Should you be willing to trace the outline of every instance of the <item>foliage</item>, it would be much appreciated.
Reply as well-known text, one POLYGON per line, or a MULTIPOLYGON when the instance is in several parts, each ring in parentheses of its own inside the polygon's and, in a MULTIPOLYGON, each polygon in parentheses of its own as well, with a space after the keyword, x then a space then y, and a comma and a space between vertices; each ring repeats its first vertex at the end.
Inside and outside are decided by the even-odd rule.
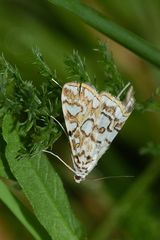
MULTIPOLYGON (((18 134, 17 129, 13 129, 14 124, 12 118, 10 114, 4 116, 2 129, 4 138, 7 144, 6 151, 6 157, 12 172, 18 181, 24 192, 27 197, 32 205, 34 212, 37 218, 47 231, 51 238, 52 239, 71 239, 75 240, 81 238, 80 227, 77 221, 73 215, 70 208, 66 195, 64 191, 62 183, 58 176, 54 171, 54 170, 42 152, 40 152, 33 156, 23 157, 23 160, 17 160, 18 151, 21 149, 21 143, 18 134), (30 184, 27 184, 29 180, 30 184)), ((35 236, 34 235, 35 239, 39 239, 39 237, 35 236)))
MULTIPOLYGON (((56 118, 59 114, 60 110, 60 103, 59 96, 60 90, 58 86, 52 87, 51 82, 47 81, 42 84, 39 90, 35 87, 31 81, 24 81, 21 76, 16 67, 14 67, 5 60, 3 55, 0 60, 1 65, 0 66, 0 74, 1 78, 0 87, 0 98, 1 114, 2 116, 9 112, 14 116, 15 121, 19 120, 19 127, 20 135, 22 139, 25 143, 25 149, 30 152, 39 151, 47 147, 51 146, 56 139, 61 135, 61 132, 57 125, 50 117, 53 113, 56 118)), ((41 72, 43 76, 46 71, 46 77, 50 77, 50 70, 42 59, 39 58, 40 54, 36 50, 37 62, 39 61, 39 66, 41 63, 41 72)))
MULTIPOLYGON (((72 208, 87 231, 88 239, 96 240, 117 239, 159 239, 159 181, 160 166, 159 155, 159 81, 160 77, 159 70, 160 62, 159 41, 160 1, 146 1, 145 6, 138 0, 125 2, 108 0, 108 1, 95 0, 92 4, 78 1, 54 0, 17 1, 13 0, 13 4, 8 0, 1 0, 0 11, 0 52, 4 53, 1 58, 0 69, 0 124, 3 128, 0 133, 0 188, 1 210, 0 221, 8 220, 8 224, 11 223, 6 232, 11 235, 17 233, 9 239, 28 239, 24 227, 29 231, 34 239, 58 239, 58 237, 72 239, 86 239, 82 227, 78 222, 73 213, 72 208), (123 175, 135 175, 132 179, 120 178, 97 181, 89 180, 79 185, 74 183, 72 176, 65 167, 55 161, 51 165, 41 149, 51 148, 66 161, 71 158, 67 152, 66 141, 61 137, 62 133, 60 126, 51 118, 51 114, 64 126, 64 121, 62 116, 60 99, 61 89, 56 82, 61 86, 67 81, 83 81, 94 85, 98 89, 110 91, 113 95, 117 95, 128 81, 133 83, 137 102, 134 112, 127 122, 109 150, 91 174, 92 179, 108 176, 123 175), (114 63, 112 55, 108 47, 100 41, 93 54, 89 51, 95 48, 97 38, 108 42, 116 58, 121 74, 114 63), (2 208, 5 204, 15 216, 12 222, 7 215, 7 210, 2 208), (72 210, 69 204, 60 179, 56 173, 59 172, 70 200, 72 210), (29 64, 33 58, 31 50, 36 44, 42 51, 34 48, 34 64, 29 64), (147 99, 145 98, 152 89, 157 89, 147 99), (18 226, 15 218, 19 219, 23 226, 18 226), (74 51, 68 56, 72 49, 79 49, 74 51), (63 60, 65 55, 66 57, 64 67, 63 60), (19 233, 24 231, 24 237, 19 233), (118 44, 112 43, 114 39, 118 44), (135 56, 136 53, 141 59, 135 56)), ((5 228, 6 224, 0 224, 5 228)))
POLYGON ((94 50, 99 53, 100 57, 100 60, 97 61, 102 64, 103 64, 104 68, 105 82, 106 82, 107 90, 111 93, 116 96, 119 94, 120 90, 122 90, 124 86, 124 80, 122 80, 122 78, 118 69, 113 59, 113 57, 111 51, 108 49, 106 44, 100 41, 98 43, 98 47, 95 49, 94 50))
MULTIPOLYGON (((41 75, 47 79, 38 88, 30 81, 23 80, 17 68, 8 63, 3 55, 1 58, 1 70, 0 95, 2 126, 2 135, 7 145, 5 153, 7 163, 13 175, 17 180, 31 204, 37 218, 47 231, 52 239, 81 239, 82 235, 81 229, 70 208, 61 182, 58 176, 54 171, 53 168, 42 153, 42 150, 51 146, 61 136, 61 131, 51 116, 57 117, 61 115, 60 104, 60 90, 58 80, 55 72, 50 69, 39 50, 35 48, 34 53, 36 58, 34 64, 38 65, 39 70, 41 75), (54 223, 53 218, 57 220, 54 228, 54 223), (30 178, 30 184, 27 183, 30 178), (63 231, 59 231, 62 227, 63 231)), ((65 58, 65 62, 68 74, 79 81, 91 81, 86 70, 85 60, 81 58, 77 51, 73 51, 72 55, 65 58)), ((113 77, 110 89, 113 89, 113 79, 116 85, 118 71, 114 63, 112 58, 104 59, 110 67, 108 70, 113 77), (115 68, 116 73, 113 72, 115 68)), ((36 230, 31 228, 29 223, 24 221, 23 216, 15 210, 14 213, 27 228, 36 239, 41 239, 41 236, 37 235, 36 230)), ((102 56, 105 56, 107 49, 99 43, 99 49, 102 56)), ((1 160, 1 176, 6 177, 5 169, 3 169, 3 163, 1 160)), ((16 207, 11 195, 11 201, 8 203, 10 207, 13 203, 16 207)), ((2 199, 5 203, 5 198, 2 199)))
MULTIPOLYGON (((23 189, 24 192, 33 207, 34 213, 40 222, 46 229, 52 239, 80 239, 81 232, 78 224, 72 213, 65 193, 61 182, 58 176, 54 171, 52 167, 42 152, 42 150, 51 146, 61 135, 61 131, 57 125, 51 117, 51 113, 55 117, 59 116, 60 112, 60 88, 51 81, 44 81, 42 85, 38 88, 35 87, 32 82, 24 81, 20 75, 16 67, 14 67, 7 62, 3 56, 1 58, 1 84, 0 100, 1 105, 2 131, 3 137, 7 144, 5 153, 6 159, 1 160, 1 176, 5 177, 6 175, 5 169, 3 169, 3 163, 9 165, 11 171, 23 189), (56 220, 55 227, 53 227, 54 223, 54 217, 56 220), (60 234, 59 229, 63 229, 60 234)), ((43 59, 42 56, 38 50, 36 50, 36 62, 40 68, 40 73, 47 78, 55 77, 43 59)), ((39 233, 35 233, 34 224, 31 228, 32 223, 25 222, 23 215, 15 210, 14 213, 36 239, 43 239, 39 228, 39 233)), ((10 207, 15 205, 11 196, 9 203, 10 207)), ((48 239, 46 232, 44 239, 48 239)), ((6 202, 9 196, 6 194, 6 202)), ((5 195, 3 200, 5 203, 5 195)))
POLYGON ((78 51, 74 50, 73 49, 73 53, 65 58, 66 70, 69 76, 69 78, 74 78, 76 81, 76 79, 81 82, 91 82, 91 80, 87 71, 86 67, 86 63, 85 58, 82 59, 79 54, 78 51))

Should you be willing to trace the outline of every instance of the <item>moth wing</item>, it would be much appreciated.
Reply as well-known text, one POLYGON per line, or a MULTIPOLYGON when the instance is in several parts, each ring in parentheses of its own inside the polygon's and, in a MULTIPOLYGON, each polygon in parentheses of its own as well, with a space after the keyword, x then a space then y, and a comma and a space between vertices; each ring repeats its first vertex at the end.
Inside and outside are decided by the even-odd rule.
MULTIPOLYGON (((129 98, 127 93, 127 95, 126 99, 128 99, 125 103, 125 104, 118 99, 112 96, 111 94, 107 93, 101 93, 100 96, 101 104, 101 108, 100 115, 98 119, 97 127, 97 131, 95 131, 95 135, 96 141, 99 145, 97 145, 96 152, 97 156, 97 160, 99 160, 109 147, 111 143, 114 139, 123 126, 126 121, 131 113, 133 109, 134 101, 133 95, 129 98)), ((130 95, 131 93, 129 89, 130 95)))
POLYGON ((133 93, 132 89, 129 90, 124 102, 122 102, 108 93, 102 93, 99 95, 94 88, 84 83, 81 84, 72 82, 65 84, 62 90, 62 107, 66 126, 69 137, 72 153, 72 159, 75 171, 77 176, 80 178, 75 179, 79 182, 94 168, 98 161, 105 152, 109 147, 111 143, 118 133, 122 127, 129 116, 133 109, 134 102, 133 93))
POLYGON ((90 165, 91 157, 92 157, 90 153, 94 152, 95 147, 96 149, 96 144, 91 137, 94 130, 95 122, 99 115, 99 109, 100 103, 99 96, 95 89, 88 85, 84 83, 80 84, 80 83, 71 82, 67 83, 63 86, 62 93, 62 108, 65 120, 67 130, 69 137, 69 141, 71 146, 73 163, 76 173, 81 172, 78 174, 83 174, 87 175, 90 170, 91 163, 90 165))

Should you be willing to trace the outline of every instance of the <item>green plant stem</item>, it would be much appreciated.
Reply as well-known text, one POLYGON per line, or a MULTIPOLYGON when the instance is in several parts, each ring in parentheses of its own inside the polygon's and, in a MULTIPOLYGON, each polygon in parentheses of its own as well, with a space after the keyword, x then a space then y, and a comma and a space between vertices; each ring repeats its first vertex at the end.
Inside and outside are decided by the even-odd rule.
POLYGON ((115 207, 110 216, 106 218, 102 224, 97 228, 95 232, 93 232, 92 240, 109 240, 111 234, 121 219, 122 220, 126 216, 128 211, 136 205, 137 205, 140 198, 143 197, 146 191, 151 185, 153 182, 158 176, 160 172, 160 163, 159 159, 155 159, 150 165, 144 172, 142 176, 139 177, 134 183, 132 187, 123 198, 122 198, 117 207, 115 207))
POLYGON ((94 28, 103 33, 112 39, 121 44, 144 59, 158 67, 160 67, 160 50, 157 49, 149 43, 135 34, 129 31, 108 19, 95 10, 87 6, 82 4, 78 1, 74 0, 48 0, 52 3, 58 6, 60 6, 70 11, 81 18, 82 20, 94 28))

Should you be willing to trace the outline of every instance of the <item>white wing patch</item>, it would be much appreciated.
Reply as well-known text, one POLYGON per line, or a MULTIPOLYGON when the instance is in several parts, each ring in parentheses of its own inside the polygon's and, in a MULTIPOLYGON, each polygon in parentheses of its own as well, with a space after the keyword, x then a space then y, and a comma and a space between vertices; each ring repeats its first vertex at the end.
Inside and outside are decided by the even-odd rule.
POLYGON ((111 143, 120 130, 131 113, 133 109, 134 104, 133 89, 132 87, 129 89, 125 100, 122 102, 117 98, 106 92, 103 92, 99 94, 97 92, 94 88, 84 83, 80 84, 80 83, 71 82, 64 85, 62 91, 62 107, 66 126, 69 137, 69 141, 71 146, 72 158, 75 174, 75 181, 78 183, 85 179, 85 178, 92 170, 96 165, 98 161, 101 157, 106 151, 109 147, 111 143))
POLYGON ((81 106, 77 106, 76 104, 72 105, 70 105, 66 104, 66 110, 69 114, 70 112, 70 115, 75 116, 80 112, 81 112, 81 106))
POLYGON ((94 127, 94 123, 92 119, 88 119, 82 124, 81 128, 80 128, 83 133, 87 136, 89 136, 92 132, 94 127))

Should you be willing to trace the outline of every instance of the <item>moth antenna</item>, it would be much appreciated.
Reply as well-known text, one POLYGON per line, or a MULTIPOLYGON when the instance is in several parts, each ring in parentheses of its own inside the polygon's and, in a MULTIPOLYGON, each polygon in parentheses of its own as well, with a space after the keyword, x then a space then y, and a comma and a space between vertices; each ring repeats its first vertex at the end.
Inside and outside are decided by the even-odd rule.
POLYGON ((115 176, 109 176, 95 179, 89 179, 87 180, 97 181, 107 179, 121 178, 134 178, 135 176, 119 175, 115 176))
POLYGON ((82 84, 82 82, 80 82, 79 89, 79 97, 80 95, 82 84))
POLYGON ((68 135, 65 129, 61 123, 53 116, 51 115, 50 117, 58 124, 66 135, 68 138, 68 135))
POLYGON ((73 169, 65 162, 57 155, 50 151, 46 150, 42 150, 43 152, 48 153, 52 155, 58 159, 71 171, 75 174, 77 173, 73 170, 75 169, 73 169))
POLYGON ((54 79, 54 78, 50 79, 61 88, 63 87, 54 79))
POLYGON ((130 82, 125 85, 125 86, 120 92, 117 97, 119 99, 122 94, 131 84, 130 82))

